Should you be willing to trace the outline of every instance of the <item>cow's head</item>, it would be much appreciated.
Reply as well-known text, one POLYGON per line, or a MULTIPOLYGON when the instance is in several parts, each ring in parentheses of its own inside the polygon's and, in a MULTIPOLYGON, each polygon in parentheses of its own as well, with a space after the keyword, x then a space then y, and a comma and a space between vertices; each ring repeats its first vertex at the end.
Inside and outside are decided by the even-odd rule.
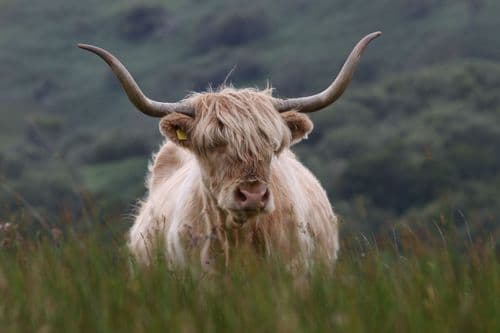
POLYGON ((298 142, 312 130, 312 123, 306 115, 293 111, 279 113, 275 108, 270 91, 259 91, 251 89, 238 90, 230 88, 226 88, 219 91, 192 95, 189 99, 195 110, 194 116, 177 113, 172 113, 164 117, 160 123, 160 130, 170 140, 194 153, 198 160, 205 188, 218 206, 235 217, 236 221, 243 221, 260 212, 269 212, 274 209, 273 194, 269 188, 271 161, 292 143, 298 142))
POLYGON ((364 37, 352 51, 334 82, 324 91, 315 95, 301 98, 281 99, 272 97, 270 90, 260 91, 249 89, 238 90, 230 88, 225 88, 219 91, 195 94, 178 103, 165 103, 153 101, 144 95, 126 68, 110 53, 94 46, 79 44, 81 48, 94 52, 106 61, 118 78, 130 100, 139 110, 148 115, 161 118, 160 129, 163 135, 173 142, 191 151, 198 159, 205 189, 220 208, 234 216, 237 221, 244 221, 248 218, 261 212, 270 212, 274 209, 273 196, 269 188, 271 161, 292 144, 301 140, 312 130, 312 123, 304 113, 313 112, 324 108, 340 97, 349 84, 360 56, 370 41, 379 36, 380 31, 364 37))

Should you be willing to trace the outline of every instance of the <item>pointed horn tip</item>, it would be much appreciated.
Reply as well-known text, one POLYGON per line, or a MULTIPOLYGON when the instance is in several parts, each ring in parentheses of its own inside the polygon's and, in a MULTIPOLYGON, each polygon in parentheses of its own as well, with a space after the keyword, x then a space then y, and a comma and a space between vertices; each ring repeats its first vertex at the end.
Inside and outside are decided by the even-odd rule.
POLYGON ((372 40, 382 35, 382 32, 380 31, 375 31, 377 32, 373 32, 367 35, 366 38, 369 38, 367 39, 372 40))
POLYGON ((102 50, 100 48, 93 45, 81 43, 78 43, 77 46, 78 47, 84 50, 89 51, 95 53, 102 50))
POLYGON ((98 47, 93 45, 80 43, 76 45, 82 49, 88 51, 97 55, 103 59, 106 63, 111 66, 113 61, 117 61, 113 55, 104 49, 98 47))
POLYGON ((83 49, 87 49, 91 46, 89 44, 79 43, 78 42, 77 47, 83 49))
POLYGON ((362 38, 356 46, 355 49, 360 50, 361 52, 375 39, 381 35, 382 35, 382 32, 381 31, 377 31, 369 34, 362 38))
POLYGON ((109 53, 105 50, 93 45, 88 44, 78 43, 77 46, 82 49, 96 54, 101 56, 102 58, 103 56, 103 54, 107 54, 109 53))

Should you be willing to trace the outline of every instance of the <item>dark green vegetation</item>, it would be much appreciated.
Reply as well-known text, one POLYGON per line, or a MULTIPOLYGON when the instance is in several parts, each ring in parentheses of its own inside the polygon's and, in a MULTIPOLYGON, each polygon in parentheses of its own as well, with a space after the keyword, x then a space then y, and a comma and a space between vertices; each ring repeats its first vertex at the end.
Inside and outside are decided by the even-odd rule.
MULTIPOLYGON (((12 241, 0 253, 0 332, 237 332, 241 331, 288 332, 498 332, 500 328, 500 263, 491 238, 483 243, 473 242, 456 234, 452 226, 440 223, 423 229, 403 227, 389 235, 375 238, 345 237, 342 255, 333 274, 323 267, 315 267, 310 275, 292 274, 278 261, 261 259, 241 254, 233 259, 229 271, 206 277, 195 271, 171 272, 160 259, 153 267, 139 269, 130 262, 121 240, 110 236, 107 228, 88 234, 69 235, 62 239, 56 236, 54 240, 25 241, 21 238, 12 241)), ((7 238, 0 235, 1 242, 7 238)))
POLYGON ((178 100, 192 90, 205 90, 209 83, 217 87, 236 64, 230 80, 237 86, 265 86, 268 77, 280 96, 308 95, 325 87, 332 79, 354 43, 367 32, 383 30, 385 34, 370 46, 347 94, 337 104, 313 116, 316 128, 310 139, 295 147, 301 158, 318 176, 326 188, 337 210, 347 222, 345 228, 375 233, 402 221, 432 221, 444 216, 458 222, 473 221, 473 233, 494 232, 499 206, 500 156, 497 152, 500 141, 500 42, 498 38, 500 3, 493 0, 371 1, 267 1, 202 2, 193 0, 104 3, 96 1, 78 3, 56 0, 34 3, 24 0, 1 0, 0 5, 0 212, 3 219, 13 215, 31 217, 35 211, 53 221, 69 212, 76 221, 86 216, 86 203, 98 210, 102 220, 119 217, 132 212, 133 202, 144 194, 143 180, 148 159, 161 141, 156 120, 149 119, 135 111, 121 91, 115 79, 101 60, 76 48, 76 42, 92 43, 110 49, 123 60, 150 96, 162 100, 178 100))
POLYGON ((406 0, 242 1, 157 0, 135 1, 0 0, 0 227, 0 332, 18 332, 205 331, 302 331, 499 332, 499 213, 500 205, 500 39, 499 0, 406 0), (305 95, 328 86, 356 40, 377 29, 385 33, 368 48, 348 92, 337 104, 313 116, 316 128, 308 140, 295 147, 302 160, 321 179, 342 219, 342 253, 334 275, 318 267, 311 276, 298 281, 281 264, 248 257, 235 258, 229 273, 203 278, 196 272, 169 272, 163 263, 133 274, 122 238, 135 200, 144 194, 143 181, 148 160, 161 141, 156 122, 134 111, 103 61, 75 47, 80 41, 105 47, 121 58, 149 96, 161 100, 178 100, 190 92, 221 84, 236 64, 231 80, 237 87, 252 86, 265 87, 268 78, 280 96, 305 95), (19 223, 20 234, 4 221, 19 223))

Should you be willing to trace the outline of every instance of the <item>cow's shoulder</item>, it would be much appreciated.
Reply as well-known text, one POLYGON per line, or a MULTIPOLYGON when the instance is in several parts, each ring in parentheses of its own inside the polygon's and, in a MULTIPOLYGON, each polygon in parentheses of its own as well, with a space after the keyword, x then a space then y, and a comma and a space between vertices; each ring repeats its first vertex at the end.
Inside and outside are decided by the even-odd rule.
POLYGON ((291 151, 286 151, 276 165, 275 171, 276 177, 279 183, 284 187, 281 191, 281 195, 288 201, 293 203, 293 208, 302 219, 310 219, 314 217, 318 218, 317 215, 321 215, 320 219, 332 219, 334 215, 326 192, 318 180, 306 166, 301 163, 291 151))
POLYGON ((150 166, 150 173, 148 185, 150 189, 154 189, 158 185, 174 176, 176 172, 192 158, 189 152, 169 141, 166 141, 161 147, 159 151, 153 156, 153 160, 150 166))

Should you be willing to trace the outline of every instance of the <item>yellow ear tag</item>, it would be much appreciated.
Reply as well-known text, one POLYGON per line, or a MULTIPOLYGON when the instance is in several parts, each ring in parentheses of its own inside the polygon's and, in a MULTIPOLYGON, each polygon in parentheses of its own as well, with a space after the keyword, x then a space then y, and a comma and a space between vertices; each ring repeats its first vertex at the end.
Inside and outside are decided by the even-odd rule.
POLYGON ((188 137, 186 132, 181 129, 177 129, 176 131, 177 139, 180 141, 184 141, 188 140, 188 137))

